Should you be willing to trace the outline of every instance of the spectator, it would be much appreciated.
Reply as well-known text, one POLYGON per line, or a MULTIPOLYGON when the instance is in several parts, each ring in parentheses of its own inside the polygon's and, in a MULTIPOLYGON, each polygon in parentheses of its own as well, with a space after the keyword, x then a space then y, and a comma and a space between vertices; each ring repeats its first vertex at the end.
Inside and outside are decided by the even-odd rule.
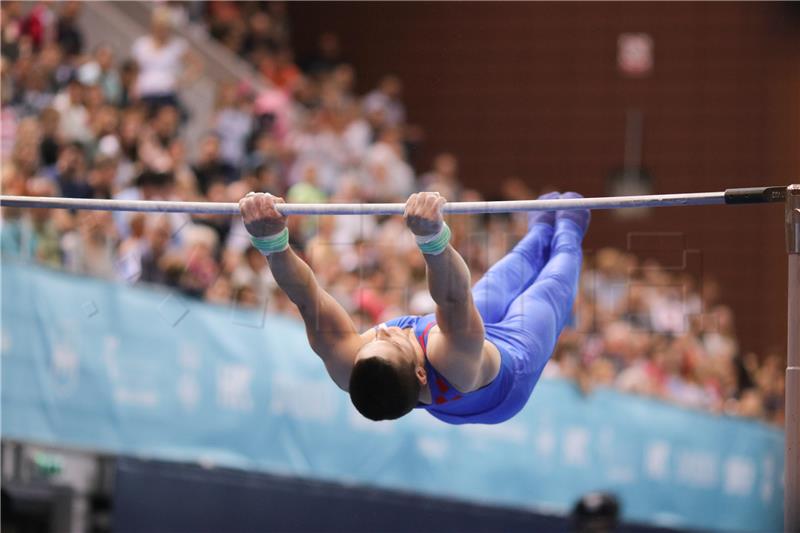
POLYGON ((218 237, 212 229, 201 225, 190 225, 183 229, 186 243, 184 255, 184 270, 180 278, 180 289, 191 296, 201 297, 213 284, 219 274, 219 268, 215 258, 216 249, 218 244, 218 237))
POLYGON ((250 99, 247 90, 242 90, 234 83, 228 83, 221 86, 218 92, 217 107, 213 121, 213 128, 221 141, 220 152, 222 157, 229 166, 240 169, 244 163, 247 144, 253 129, 253 118, 250 99))
POLYGON ((42 110, 39 119, 42 134, 39 146, 39 155, 41 164, 45 167, 51 167, 56 164, 62 140, 59 132, 60 114, 53 107, 49 107, 42 110))
POLYGON ((25 19, 23 26, 23 33, 30 37, 34 51, 39 51, 44 44, 53 41, 55 37, 56 16, 50 7, 47 2, 38 2, 30 11, 25 19))
POLYGON ((61 195, 68 198, 91 198, 95 195, 91 186, 86 179, 86 158, 82 145, 78 143, 68 143, 63 146, 60 152, 55 171, 55 179, 61 192, 61 195))
POLYGON ((277 39, 273 29, 272 19, 268 12, 262 10, 258 10, 248 19, 248 31, 243 40, 241 52, 244 55, 250 57, 255 53, 260 51, 275 52, 281 47, 281 43, 277 39))
POLYGON ((83 50, 83 37, 77 25, 77 18, 81 8, 80 2, 72 0, 63 3, 57 26, 57 41, 65 55, 69 57, 79 56, 83 50))
POLYGON ((382 78, 377 88, 365 96, 363 105, 367 115, 374 127, 384 127, 382 126, 395 127, 401 125, 405 122, 405 107, 400 99, 402 94, 402 82, 396 75, 387 75, 382 78))
POLYGON ((136 91, 139 69, 138 63, 135 60, 129 59, 123 62, 120 71, 120 93, 118 103, 123 108, 128 107, 138 100, 138 94, 136 91))
POLYGON ((437 191, 447 198, 458 199, 460 195, 460 189, 458 177, 458 162, 455 156, 450 153, 441 153, 436 156, 434 160, 433 169, 420 177, 421 189, 431 191, 437 191))
POLYGON ((313 77, 320 77, 328 74, 343 62, 342 56, 340 39, 334 32, 323 32, 318 39, 318 48, 315 54, 307 58, 302 62, 304 72, 313 77))
POLYGON ((366 174, 366 191, 369 197, 376 201, 394 201, 408 196, 414 190, 414 176, 413 171, 409 164, 405 161, 400 131, 396 128, 386 128, 382 132, 377 143, 371 147, 365 158, 366 174))
POLYGON ((275 86, 280 89, 290 94, 298 83, 301 76, 299 69, 294 64, 292 54, 288 48, 283 48, 276 50, 272 50, 265 48, 259 48, 254 54, 259 72, 275 86))
POLYGON ((53 99, 53 107, 59 114, 60 118, 59 127, 61 136, 65 142, 73 142, 86 143, 90 141, 92 136, 89 126, 89 113, 84 104, 85 98, 85 87, 76 73, 68 82, 66 88, 53 99))
POLYGON ((198 187, 201 193, 206 194, 211 184, 218 181, 229 183, 235 181, 238 177, 237 170, 223 159, 220 147, 221 146, 220 137, 214 133, 209 133, 204 136, 200 143, 200 151, 198 159, 193 168, 197 181, 198 187))
POLYGON ((170 272, 172 266, 180 268, 177 260, 170 260, 169 249, 171 241, 172 227, 169 216, 156 216, 147 219, 145 230, 146 243, 141 252, 140 261, 140 281, 145 282, 163 284, 174 286, 177 284, 170 272))
POLYGON ((231 285, 239 290, 243 287, 250 287, 254 292, 256 300, 263 305, 268 301, 270 294, 277 285, 269 269, 263 260, 260 253, 252 247, 248 247, 244 253, 244 260, 234 271, 231 276, 230 281, 231 285))
POLYGON ((64 266, 70 272, 108 279, 114 279, 116 275, 115 262, 115 249, 117 242, 117 236, 110 212, 79 211, 76 217, 76 227, 65 234, 62 239, 61 245, 64 255, 64 266))
POLYGON ((99 72, 98 81, 104 95, 105 101, 113 104, 117 104, 121 103, 123 89, 120 77, 114 67, 114 52, 112 47, 107 44, 102 44, 95 48, 93 62, 88 64, 96 64, 99 72))
POLYGON ((181 109, 178 93, 179 89, 194 82, 202 74, 202 63, 191 51, 185 40, 172 35, 172 20, 170 11, 162 6, 153 10, 150 34, 137 39, 132 48, 132 55, 138 65, 139 72, 136 78, 135 90, 139 98, 154 110, 166 104, 181 109))

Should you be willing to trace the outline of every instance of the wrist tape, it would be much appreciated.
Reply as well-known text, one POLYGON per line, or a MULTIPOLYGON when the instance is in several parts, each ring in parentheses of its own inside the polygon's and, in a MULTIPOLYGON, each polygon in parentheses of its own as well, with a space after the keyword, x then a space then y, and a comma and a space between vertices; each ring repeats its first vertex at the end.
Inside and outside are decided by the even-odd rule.
POLYGON ((442 228, 438 233, 426 236, 416 236, 417 245, 424 254, 431 255, 440 255, 447 247, 451 238, 451 231, 449 227, 446 223, 443 223, 442 228))
POLYGON ((264 256, 268 256, 274 253, 285 251, 289 246, 289 233, 288 228, 284 228, 282 231, 274 235, 265 237, 250 237, 252 245, 261 252, 264 256))

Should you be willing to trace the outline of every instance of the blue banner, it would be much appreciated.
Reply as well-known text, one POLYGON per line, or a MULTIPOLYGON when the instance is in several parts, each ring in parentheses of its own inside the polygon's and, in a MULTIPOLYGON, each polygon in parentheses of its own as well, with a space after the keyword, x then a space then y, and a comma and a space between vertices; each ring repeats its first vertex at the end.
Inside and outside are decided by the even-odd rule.
POLYGON ((352 407, 347 396, 332 383, 306 341, 303 325, 293 319, 191 301, 165 289, 123 286, 4 261, 2 272, 2 437, 148 457, 192 461, 416 491, 423 493, 565 513, 588 490, 610 490, 622 497, 625 519, 671 526, 727 530, 782 530, 783 433, 762 424, 685 410, 651 400, 605 389, 584 398, 571 383, 545 380, 538 385, 528 406, 516 418, 497 426, 449 426, 420 411, 397 422, 374 423, 362 418, 352 407))

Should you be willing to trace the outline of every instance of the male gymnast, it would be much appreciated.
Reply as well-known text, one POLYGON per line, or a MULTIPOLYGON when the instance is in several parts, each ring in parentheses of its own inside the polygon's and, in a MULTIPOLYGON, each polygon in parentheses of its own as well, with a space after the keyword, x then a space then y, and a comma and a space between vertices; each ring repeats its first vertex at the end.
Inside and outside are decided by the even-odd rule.
MULTIPOLYGON (((531 212, 527 235, 470 290, 470 272, 464 260, 449 243, 451 233, 441 214, 445 199, 437 193, 425 192, 411 195, 406 204, 404 218, 426 260, 428 288, 436 306, 436 313, 425 316, 403 316, 359 333, 347 312, 319 285, 310 267, 289 248, 286 220, 274 206, 284 200, 264 193, 250 193, 239 202, 244 222, 254 246, 266 256, 276 282, 298 308, 305 323, 310 345, 323 361, 332 380, 347 393, 359 413, 372 420, 397 419, 419 407, 441 420, 453 424, 475 423, 494 424, 511 418, 525 406, 568 318, 576 296, 582 257, 581 242, 590 221, 589 210, 531 212)), ((576 193, 564 193, 561 198, 581 197, 576 193)), ((559 198, 558 193, 550 193, 541 199, 559 198)))

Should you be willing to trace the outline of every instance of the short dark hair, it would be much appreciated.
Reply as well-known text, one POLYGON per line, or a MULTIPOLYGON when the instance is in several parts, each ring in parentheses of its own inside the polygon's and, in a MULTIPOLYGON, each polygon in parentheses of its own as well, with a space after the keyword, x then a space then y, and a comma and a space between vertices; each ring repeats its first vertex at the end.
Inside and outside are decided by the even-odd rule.
POLYGON ((417 405, 420 391, 420 384, 415 371, 415 365, 411 362, 392 363, 380 357, 370 357, 357 361, 352 370, 349 385, 349 391, 352 403, 361 414, 367 418, 376 421, 399 418, 411 411, 417 405))

